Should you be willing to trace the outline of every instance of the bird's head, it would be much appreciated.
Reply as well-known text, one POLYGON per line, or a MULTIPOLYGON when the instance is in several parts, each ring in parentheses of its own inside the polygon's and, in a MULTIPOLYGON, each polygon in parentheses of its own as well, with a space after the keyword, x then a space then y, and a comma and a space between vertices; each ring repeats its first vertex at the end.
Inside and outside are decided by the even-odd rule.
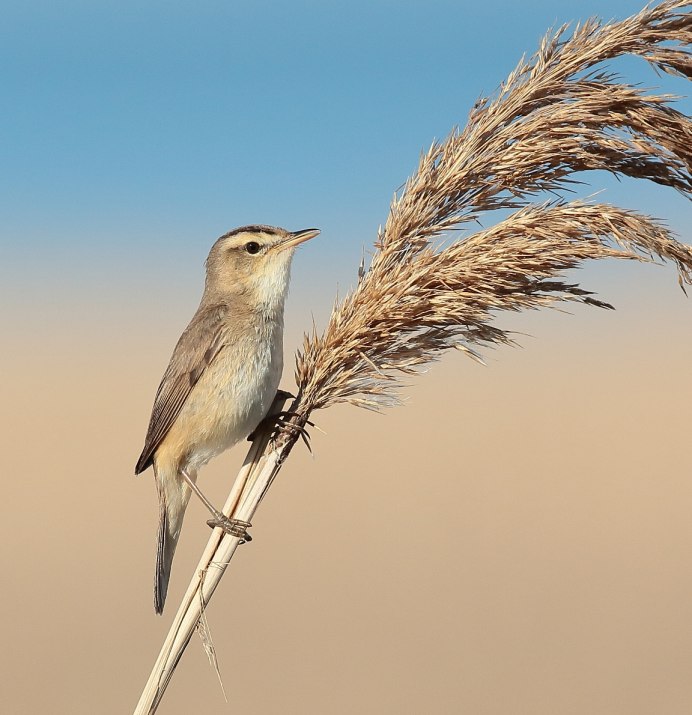
POLYGON ((211 296, 239 296, 247 304, 264 309, 273 310, 282 307, 287 293, 290 274, 290 266, 295 248, 300 244, 318 235, 320 231, 312 228, 293 232, 280 228, 261 225, 253 225, 234 229, 217 240, 210 252, 206 262, 207 270, 206 293, 211 296))

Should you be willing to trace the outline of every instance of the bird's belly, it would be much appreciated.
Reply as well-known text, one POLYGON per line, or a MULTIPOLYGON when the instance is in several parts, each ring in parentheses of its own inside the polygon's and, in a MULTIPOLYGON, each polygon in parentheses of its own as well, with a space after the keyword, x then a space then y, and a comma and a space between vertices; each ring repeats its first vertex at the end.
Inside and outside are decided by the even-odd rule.
POLYGON ((268 412, 279 384, 282 368, 281 349, 274 351, 268 347, 263 350, 254 349, 252 357, 245 351, 223 351, 207 369, 193 389, 178 417, 165 439, 166 447, 176 454, 180 466, 195 471, 211 459, 248 436, 268 412))

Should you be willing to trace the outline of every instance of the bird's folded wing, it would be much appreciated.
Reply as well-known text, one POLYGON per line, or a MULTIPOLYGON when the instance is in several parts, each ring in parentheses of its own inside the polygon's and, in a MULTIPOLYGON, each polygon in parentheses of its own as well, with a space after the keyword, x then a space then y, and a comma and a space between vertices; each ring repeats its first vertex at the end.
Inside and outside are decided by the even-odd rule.
POLYGON ((135 473, 139 474, 152 464, 154 454, 175 421, 192 390, 206 369, 224 347, 224 320, 226 313, 226 305, 200 308, 178 341, 168 366, 157 391, 144 447, 136 466, 135 473))

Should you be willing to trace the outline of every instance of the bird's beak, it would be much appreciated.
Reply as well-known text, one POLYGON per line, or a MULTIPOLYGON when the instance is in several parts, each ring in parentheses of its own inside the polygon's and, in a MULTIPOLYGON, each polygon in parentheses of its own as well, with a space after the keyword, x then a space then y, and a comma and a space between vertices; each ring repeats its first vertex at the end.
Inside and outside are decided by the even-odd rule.
POLYGON ((320 232, 320 230, 314 228, 310 228, 291 233, 288 237, 275 246, 280 251, 290 248, 293 248, 300 244, 305 242, 317 236, 320 232))

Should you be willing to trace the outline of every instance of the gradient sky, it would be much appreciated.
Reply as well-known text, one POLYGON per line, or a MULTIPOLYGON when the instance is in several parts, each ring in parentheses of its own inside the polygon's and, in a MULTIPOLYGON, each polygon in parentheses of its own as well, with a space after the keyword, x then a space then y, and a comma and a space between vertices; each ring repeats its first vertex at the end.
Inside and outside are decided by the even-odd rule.
MULTIPOLYGON (((479 93, 490 93, 551 25, 592 15, 621 18, 641 8, 641 0, 597 0, 501 2, 267 2, 21 2, 5 0, 0 35, 2 125, 0 316, 6 328, 17 329, 29 315, 41 330, 80 330, 83 320, 123 319, 148 330, 151 317, 172 314, 178 328, 190 317, 202 285, 202 262, 214 238, 232 227, 254 221, 296 228, 319 226, 324 234, 301 251, 294 270, 293 297, 303 298, 320 319, 325 315, 338 286, 342 292, 353 281, 362 246, 371 244, 378 224, 385 221, 390 197, 412 171, 422 148, 463 122, 479 93)), ((682 234, 690 220, 687 202, 666 189, 598 176, 583 195, 606 186, 605 198, 668 218, 682 234)), ((686 83, 659 78, 637 60, 621 65, 633 80, 683 93, 686 83)))

